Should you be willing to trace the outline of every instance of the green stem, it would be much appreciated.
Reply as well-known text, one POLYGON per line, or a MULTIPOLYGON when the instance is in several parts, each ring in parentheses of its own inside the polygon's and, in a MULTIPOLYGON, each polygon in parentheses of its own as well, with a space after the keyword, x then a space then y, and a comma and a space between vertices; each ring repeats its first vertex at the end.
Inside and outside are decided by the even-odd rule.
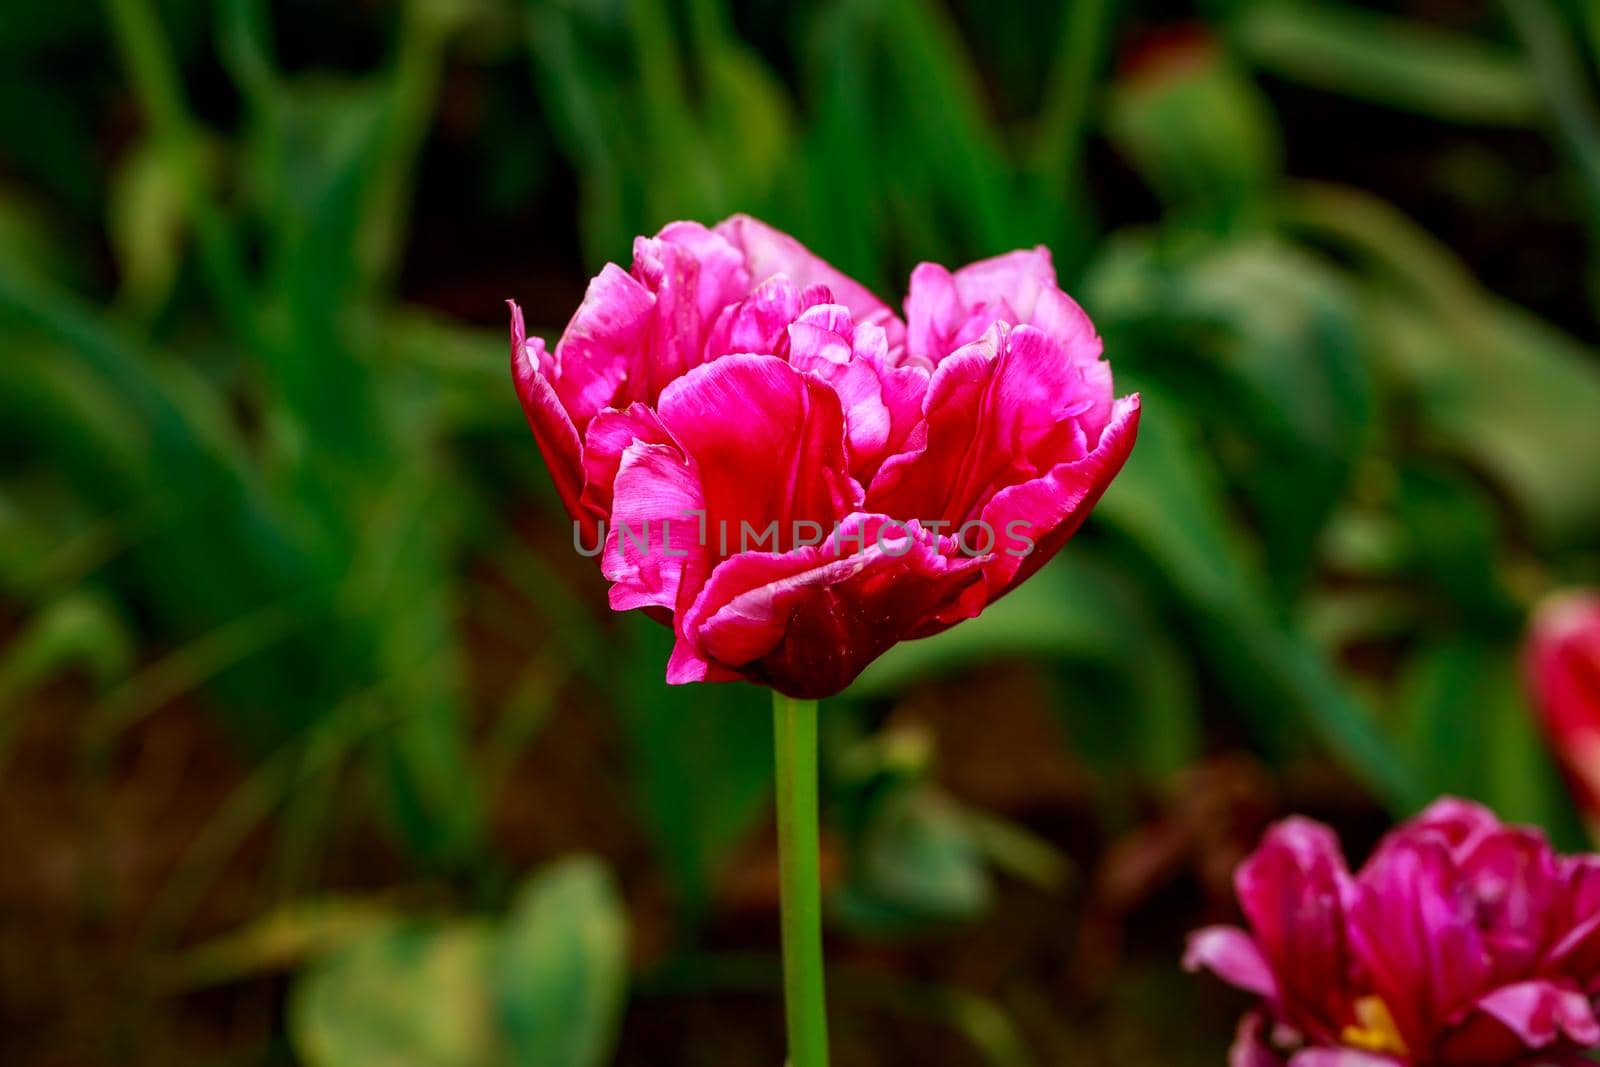
POLYGON ((826 1067, 828 1060, 821 911, 817 782, 817 702, 791 699, 775 692, 773 696, 784 984, 790 1067, 826 1067))

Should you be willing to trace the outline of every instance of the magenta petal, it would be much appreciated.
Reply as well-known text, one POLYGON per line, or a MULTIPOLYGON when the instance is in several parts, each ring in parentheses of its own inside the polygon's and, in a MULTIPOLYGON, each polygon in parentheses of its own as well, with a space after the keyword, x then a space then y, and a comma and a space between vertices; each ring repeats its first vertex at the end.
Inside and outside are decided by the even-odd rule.
POLYGON ((1475 1009, 1496 1019, 1514 1033, 1527 1048, 1544 1048, 1563 1039, 1586 1048, 1600 1043, 1600 1023, 1588 998, 1577 990, 1547 981, 1527 981, 1500 988, 1479 1000, 1475 1009))
POLYGON ((1285 1021, 1317 1040, 1337 1038, 1337 1028, 1350 1017, 1351 994, 1347 980, 1351 960, 1345 933, 1345 906, 1350 880, 1337 839, 1329 828, 1307 819, 1291 818, 1272 827, 1255 853, 1239 866, 1235 876, 1236 892, 1256 942, 1279 982, 1279 1009, 1285 1021))
POLYGON ((1569 976, 1589 993, 1600 993, 1600 857, 1587 855, 1568 858, 1562 866, 1564 900, 1560 910, 1561 920, 1557 935, 1547 955, 1545 965, 1546 971, 1569 976))
POLYGON ((1404 1067, 1410 1061, 1348 1048, 1317 1047, 1302 1050, 1294 1054, 1288 1061, 1288 1067, 1404 1067))
MULTIPOLYGON (((1477 1000, 1459 1023, 1446 1032, 1438 1047, 1438 1062, 1448 1064, 1509 1064, 1529 1062, 1532 1053, 1544 1050, 1555 1052, 1600 1045, 1600 1025, 1587 998, 1575 990, 1546 981, 1526 981, 1499 988, 1477 1000)), ((1536 1062, 1548 1062, 1543 1055, 1536 1062)))
POLYGON ((575 427, 581 434, 597 411, 615 404, 626 384, 641 377, 656 314, 656 296, 632 276, 613 264, 607 264, 590 283, 583 301, 566 328, 555 349, 555 388, 575 427))
POLYGON ((1266 1038, 1265 1032, 1269 1023, 1260 1012, 1251 1012, 1242 1018, 1236 1030, 1235 1038, 1229 1050, 1228 1067, 1285 1067, 1283 1058, 1272 1049, 1266 1038))
POLYGON ((590 423, 584 438, 583 457, 584 478, 583 501, 594 513, 601 516, 608 516, 612 510, 613 488, 625 449, 637 442, 661 445, 674 444, 670 434, 653 409, 640 402, 634 402, 626 410, 607 409, 598 413, 590 423))
POLYGON ((1198 930, 1189 936, 1182 966, 1191 971, 1208 970, 1232 985, 1272 1001, 1277 1000, 1277 983, 1270 966, 1251 936, 1240 928, 1225 926, 1214 926, 1198 930))
POLYGON ((979 340, 946 357, 933 374, 923 404, 925 420, 920 446, 886 460, 869 489, 867 506, 872 510, 960 524, 978 516, 996 492, 1044 474, 1059 464, 1085 456, 1097 446, 1078 419, 1101 400, 1057 344, 1033 327, 996 324, 979 340))
POLYGON ((839 396, 843 406, 850 449, 850 472, 862 482, 870 481, 885 454, 901 445, 921 418, 921 404, 928 378, 926 370, 915 367, 896 367, 889 364, 884 331, 872 323, 855 326, 848 310, 841 305, 825 304, 807 308, 788 329, 788 357, 791 365, 825 380, 839 396))
POLYGON ((786 274, 800 289, 824 285, 831 294, 832 301, 848 307, 857 323, 870 322, 883 326, 890 336, 891 344, 899 343, 905 329, 892 310, 865 287, 806 249, 798 240, 749 216, 740 214, 732 216, 715 226, 716 232, 742 251, 753 283, 758 284, 776 274, 786 274))
POLYGON ((875 658, 907 636, 926 615, 957 596, 976 579, 978 561, 960 555, 949 540, 933 538, 913 522, 904 524, 879 516, 856 514, 847 518, 825 542, 784 553, 744 553, 720 563, 684 620, 685 635, 706 659, 798 698, 820 698, 840 692, 875 658))
POLYGON ((1052 558, 1080 527, 1096 503, 1124 465, 1135 443, 1141 410, 1139 395, 1118 399, 1111 422, 1089 455, 1055 465, 1046 475, 999 491, 982 512, 984 526, 995 533, 996 553, 984 570, 991 603, 1019 584, 1052 558))
POLYGON ((1472 1003, 1491 976, 1491 958, 1473 920, 1476 905, 1463 890, 1448 844, 1442 836, 1420 836, 1383 847, 1359 874, 1351 908, 1351 942, 1377 993, 1386 1003, 1408 1045, 1423 1047, 1445 1022, 1472 1003))
POLYGON ((1443 797, 1429 805, 1426 809, 1385 837, 1384 846, 1407 842, 1421 836, 1439 836, 1448 843, 1454 854, 1460 856, 1476 847, 1483 838, 1502 829, 1502 824, 1492 811, 1478 803, 1455 797, 1443 797))
POLYGON ((859 503, 859 488, 848 475, 843 415, 837 395, 823 383, 770 356, 738 354, 701 366, 671 385, 661 394, 658 415, 699 472, 707 514, 708 536, 720 556, 740 550, 741 523, 748 523, 757 533, 776 521, 780 551, 791 544, 795 520, 818 523, 825 532, 859 503))
POLYGON ((615 483, 615 499, 602 562, 602 574, 611 581, 610 604, 616 610, 655 606, 669 609, 675 606, 686 562, 704 555, 699 540, 699 514, 705 509, 698 481, 680 451, 672 446, 636 443, 625 448, 615 483))
POLYGON ((801 312, 801 294, 793 282, 784 275, 775 275, 762 283, 746 298, 723 309, 711 329, 705 345, 704 361, 708 362, 732 353, 784 355, 787 329, 801 312))
POLYGON ((516 388, 527 421, 549 469, 561 500, 572 518, 588 525, 588 532, 593 533, 593 517, 580 504, 584 483, 581 445, 578 432, 544 373, 550 359, 540 338, 527 338, 521 308, 514 302, 508 301, 511 315, 511 367, 516 388))
POLYGON ((667 224, 657 235, 656 240, 683 250, 694 262, 695 268, 692 294, 697 318, 700 323, 708 325, 714 321, 722 309, 745 295, 757 280, 751 277, 742 252, 717 232, 698 223, 681 221, 667 224))

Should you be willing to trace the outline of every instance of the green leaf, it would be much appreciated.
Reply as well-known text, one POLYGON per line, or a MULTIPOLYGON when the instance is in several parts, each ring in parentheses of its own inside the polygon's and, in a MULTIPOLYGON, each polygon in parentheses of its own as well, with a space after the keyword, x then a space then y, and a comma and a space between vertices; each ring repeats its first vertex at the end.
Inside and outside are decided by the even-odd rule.
POLYGON ((930 786, 921 785, 892 789, 875 804, 854 845, 849 879, 830 901, 840 919, 862 930, 888 934, 906 932, 928 924, 968 921, 981 916, 989 907, 993 890, 983 854, 958 806, 930 786))
POLYGON ((362 940, 322 960, 295 983, 288 1005, 288 1030, 298 1055, 311 1067, 505 1067, 514 1062, 506 1054, 496 1029, 488 976, 493 945, 490 928, 484 923, 459 922, 447 924, 406 924, 362 940))
POLYGON ((174 173, 166 154, 146 140, 124 155, 113 175, 107 202, 107 231, 118 265, 120 288, 119 300, 136 316, 147 317, 158 311, 170 292, 179 270, 186 220, 182 179, 174 173))
POLYGON ((555 1067, 600 1067, 609 1062, 625 998, 628 975, 626 915, 608 873, 591 859, 569 859, 540 873, 524 889, 494 950, 493 993, 513 1063, 555 1067))

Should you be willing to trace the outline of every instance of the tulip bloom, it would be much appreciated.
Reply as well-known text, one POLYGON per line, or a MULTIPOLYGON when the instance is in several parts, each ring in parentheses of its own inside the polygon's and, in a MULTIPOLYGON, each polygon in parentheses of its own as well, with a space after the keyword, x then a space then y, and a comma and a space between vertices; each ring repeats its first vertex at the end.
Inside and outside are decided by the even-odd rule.
POLYGON ((931 635, 975 614, 1031 574, 1073 534, 1130 453, 1140 413, 1137 396, 1117 400, 1094 327, 1058 286, 1046 250, 1019 251, 951 271, 926 263, 913 272, 903 320, 869 291, 816 257, 792 238, 748 217, 735 216, 712 228, 680 221, 635 242, 631 270, 608 264, 596 278, 554 349, 526 335, 520 311, 512 304, 512 367, 524 409, 583 547, 599 553, 615 610, 641 608, 674 628, 669 683, 749 678, 796 698, 817 698, 841 691, 873 659, 901 640, 931 635))
POLYGON ((1537 612, 1531 627, 1526 656, 1528 686, 1553 750, 1564 769, 1578 801, 1596 835, 1600 838, 1600 592, 1573 592, 1551 599, 1537 612))
POLYGON ((1478 1067, 1586 1063, 1580 1052, 1600 1046, 1595 1000, 1600 993, 1600 856, 1559 857, 1539 832, 1501 824, 1486 808, 1446 798, 1389 835, 1357 875, 1349 872, 1334 834, 1321 824, 1296 817, 1276 825, 1236 873, 1236 889, 1250 930, 1216 926, 1192 934, 1184 964, 1205 969, 1260 998, 1260 1006, 1242 1022, 1231 1056, 1232 1067, 1478 1067))

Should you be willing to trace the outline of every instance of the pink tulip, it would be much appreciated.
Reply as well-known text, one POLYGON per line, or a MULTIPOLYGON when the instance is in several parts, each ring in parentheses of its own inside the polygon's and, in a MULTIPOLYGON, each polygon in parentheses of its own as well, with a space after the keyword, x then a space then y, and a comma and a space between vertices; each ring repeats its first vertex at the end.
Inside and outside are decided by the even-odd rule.
POLYGON ((1191 969, 1205 968, 1259 998, 1259 1005, 1242 1023, 1229 1061, 1235 1067, 1488 1067, 1586 1063, 1580 1052, 1600 1046, 1595 997, 1600 996, 1600 856, 1559 857, 1536 830, 1503 825, 1486 808, 1448 797, 1391 833, 1357 874, 1351 875, 1331 829, 1298 817, 1276 825, 1236 873, 1236 890, 1250 930, 1215 926, 1192 934, 1184 962, 1191 969))
POLYGON ((735 216, 711 228, 680 221, 635 242, 632 269, 609 265, 597 276, 553 351, 525 333, 521 312, 512 304, 512 367, 524 410, 585 551, 598 551, 614 609, 641 608, 673 626, 676 642, 666 673, 670 683, 748 678, 800 699, 836 694, 895 642, 933 634, 975 614, 1031 574, 1074 533, 1130 453, 1139 420, 1138 396, 1117 399, 1093 324, 1059 288, 1046 250, 1010 253, 951 272, 925 263, 912 276, 905 323, 865 288, 817 258, 792 238, 748 217, 735 216))
POLYGON ((1572 592, 1551 599, 1535 613, 1529 636, 1526 658, 1528 684, 1549 741, 1568 778, 1577 800, 1600 838, 1600 592, 1572 592))

